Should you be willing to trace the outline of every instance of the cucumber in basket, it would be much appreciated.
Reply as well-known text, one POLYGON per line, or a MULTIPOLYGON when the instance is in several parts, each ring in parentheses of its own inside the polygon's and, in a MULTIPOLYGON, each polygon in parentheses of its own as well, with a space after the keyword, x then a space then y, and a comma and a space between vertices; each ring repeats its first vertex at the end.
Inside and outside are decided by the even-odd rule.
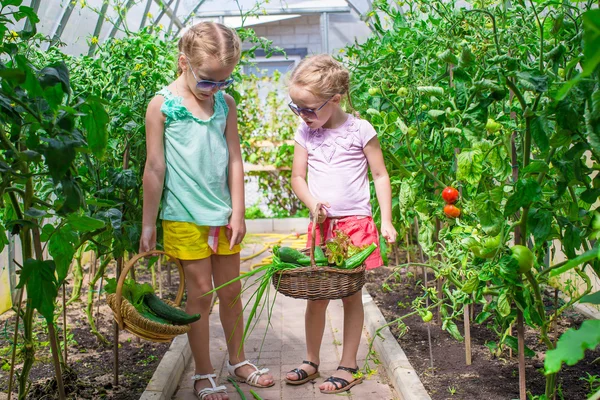
POLYGON ((178 308, 170 306, 162 301, 153 293, 146 293, 144 296, 144 302, 154 314, 161 318, 165 319, 176 325, 183 325, 190 324, 199 320, 201 315, 199 314, 190 315, 178 308))
MULTIPOLYGON (((153 287, 149 283, 140 284, 131 279, 126 279, 123 284, 122 297, 132 304, 140 315, 154 322, 169 325, 184 325, 192 323, 200 319, 200 314, 190 315, 178 308, 166 304, 155 295, 153 287)), ((116 293, 116 288, 117 284, 116 279, 112 278, 107 280, 105 287, 107 294, 116 293)))

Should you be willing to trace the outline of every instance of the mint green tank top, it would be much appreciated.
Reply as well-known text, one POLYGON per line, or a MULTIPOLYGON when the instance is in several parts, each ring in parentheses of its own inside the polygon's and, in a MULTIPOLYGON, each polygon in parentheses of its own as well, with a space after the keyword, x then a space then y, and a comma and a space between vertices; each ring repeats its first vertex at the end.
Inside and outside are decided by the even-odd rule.
POLYGON ((232 209, 232 204, 228 181, 228 172, 229 154, 225 136, 226 121, 229 110, 222 92, 217 92, 214 96, 214 106, 213 115, 207 120, 198 119, 184 106, 182 97, 174 95, 166 86, 156 94, 164 96, 164 102, 160 110, 166 117, 164 133, 164 147, 166 166, 164 189, 162 203, 161 220, 190 222, 200 226, 224 226, 228 224, 232 209))

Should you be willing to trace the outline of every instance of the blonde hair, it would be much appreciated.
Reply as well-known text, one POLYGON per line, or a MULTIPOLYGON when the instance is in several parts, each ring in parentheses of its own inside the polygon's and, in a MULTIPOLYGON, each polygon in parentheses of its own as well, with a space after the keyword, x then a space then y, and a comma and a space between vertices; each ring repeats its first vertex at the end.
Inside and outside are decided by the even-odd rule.
MULTIPOLYGON (((200 22, 187 30, 180 39, 178 43, 179 52, 184 54, 192 65, 200 65, 208 58, 216 58, 224 66, 230 66, 238 63, 241 55, 241 41, 235 31, 219 23, 211 22, 200 22)), ((178 63, 178 74, 183 72, 181 67, 178 63)))
POLYGON ((325 100, 330 98, 337 94, 343 95, 346 94, 351 105, 349 90, 350 79, 350 75, 348 71, 343 65, 328 54, 323 54, 304 58, 292 72, 289 82, 289 86, 300 86, 308 90, 316 96, 325 100))

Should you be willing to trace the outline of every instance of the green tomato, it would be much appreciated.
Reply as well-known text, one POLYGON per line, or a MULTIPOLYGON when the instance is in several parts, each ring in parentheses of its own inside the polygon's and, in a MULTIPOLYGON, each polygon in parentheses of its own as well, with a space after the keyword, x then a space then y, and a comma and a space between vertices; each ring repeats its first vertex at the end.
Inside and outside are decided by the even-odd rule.
POLYGON ((408 130, 408 135, 411 137, 415 137, 418 132, 416 127, 412 126, 410 126, 408 130))
POLYGON ((500 239, 500 235, 499 235, 495 237, 491 237, 484 239, 483 243, 485 248, 488 249, 495 249, 499 247, 501 238, 500 239))
POLYGON ((499 131, 502 127, 502 125, 501 124, 496 122, 494 119, 490 118, 489 118, 485 126, 486 130, 490 133, 494 133, 499 131))
POLYGON ((375 87, 370 87, 368 90, 368 92, 370 96, 374 96, 380 93, 380 89, 375 87))
POLYGON ((421 139, 417 138, 416 138, 413 143, 415 144, 413 145, 420 146, 422 143, 421 139))
POLYGON ((413 101, 412 98, 407 98, 405 101, 406 105, 412 105, 413 101))
POLYGON ((428 310, 422 316, 422 321, 426 323, 431 321, 433 317, 433 316, 432 312, 428 310))
POLYGON ((253 164, 257 161, 258 156, 254 153, 250 155, 248 161, 253 164))
POLYGON ((565 72, 564 68, 558 68, 558 75, 559 77, 564 79, 565 77, 565 72))
POLYGON ((398 89, 397 94, 400 97, 406 97, 408 94, 408 89, 404 87, 402 87, 398 89))
POLYGON ((421 110, 426 111, 428 108, 429 107, 425 104, 422 104, 421 106, 421 110))
POLYGON ((529 271, 533 266, 535 257, 531 250, 525 246, 521 245, 516 245, 511 248, 512 256, 514 258, 518 261, 519 267, 519 273, 523 274, 524 273, 529 271))

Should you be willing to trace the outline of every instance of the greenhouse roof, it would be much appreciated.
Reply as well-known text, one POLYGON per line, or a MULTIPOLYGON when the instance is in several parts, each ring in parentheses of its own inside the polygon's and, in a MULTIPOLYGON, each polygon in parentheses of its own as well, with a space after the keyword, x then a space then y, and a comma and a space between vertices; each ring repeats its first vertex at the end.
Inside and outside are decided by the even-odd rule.
POLYGON ((250 13, 244 20, 245 25, 250 26, 298 17, 304 15, 315 14, 356 13, 360 15, 366 13, 370 8, 370 0, 330 0, 326 1, 306 0, 271 1, 258 3, 254 0, 77 0, 30 0, 30 4, 37 12, 40 18, 37 30, 53 39, 54 43, 64 42, 64 51, 74 55, 90 53, 96 43, 101 43, 110 38, 122 36, 125 30, 136 31, 148 25, 164 30, 166 34, 175 36, 179 34, 184 27, 194 22, 207 19, 220 21, 232 27, 239 27, 242 23, 241 12, 250 13))

